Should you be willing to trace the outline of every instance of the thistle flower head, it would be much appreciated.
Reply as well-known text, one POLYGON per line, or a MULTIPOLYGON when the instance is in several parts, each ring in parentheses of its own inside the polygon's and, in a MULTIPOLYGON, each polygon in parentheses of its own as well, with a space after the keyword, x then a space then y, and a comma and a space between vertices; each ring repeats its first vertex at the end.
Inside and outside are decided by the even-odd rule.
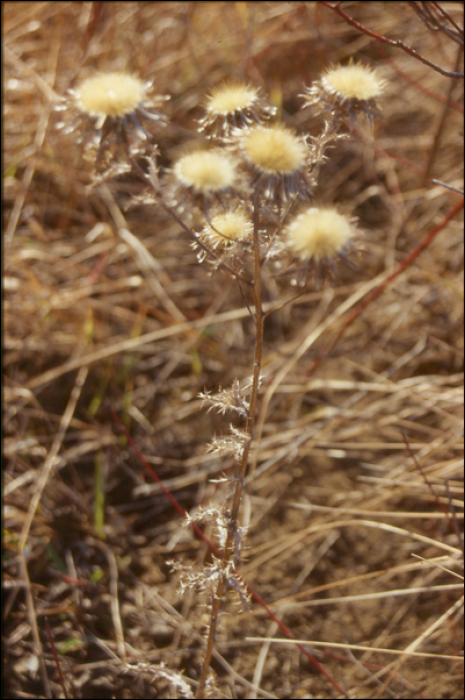
POLYGON ((330 67, 312 87, 306 89, 304 97, 307 104, 328 110, 341 115, 349 114, 352 124, 357 112, 364 111, 371 121, 373 115, 379 115, 377 101, 381 96, 385 87, 385 81, 381 79, 375 70, 360 63, 352 62, 345 66, 330 67))
POLYGON ((100 73, 82 82, 74 92, 76 100, 81 110, 97 120, 96 126, 101 128, 106 118, 111 117, 124 117, 135 112, 143 102, 146 94, 146 86, 142 81, 131 75, 120 72, 110 72, 108 73, 100 73))
POLYGON ((197 150, 182 156, 175 164, 173 168, 173 174, 180 185, 196 195, 216 195, 231 191, 237 183, 238 173, 236 164, 233 158, 218 149, 213 150, 197 150))
POLYGON ((239 147, 248 166, 253 171, 252 185, 255 189, 256 193, 268 201, 282 203, 295 196, 305 199, 309 198, 309 183, 306 171, 308 166, 308 148, 306 142, 298 136, 289 128, 281 124, 275 124, 271 126, 256 126, 239 135, 239 147))
POLYGON ((229 247, 235 243, 251 240, 253 235, 253 225, 246 212, 237 208, 213 214, 209 221, 201 232, 200 236, 205 242, 214 248, 225 247, 229 247))
POLYGON ((349 100, 357 100, 360 102, 364 101, 375 100, 381 96, 384 88, 384 81, 380 79, 374 70, 361 64, 352 63, 346 66, 340 66, 328 69, 321 79, 322 86, 325 91, 338 97, 340 101, 349 100))
POLYGON ((167 120, 155 107, 163 98, 150 96, 151 84, 127 72, 99 72, 81 82, 75 89, 69 90, 74 106, 78 111, 80 118, 69 125, 62 123, 67 134, 83 126, 85 135, 81 134, 81 142, 85 138, 98 148, 97 161, 106 149, 110 149, 114 143, 128 152, 130 147, 147 140, 150 134, 143 124, 148 121, 164 124, 167 120), (93 132, 89 140, 89 131, 93 132))
POLYGON ((167 201, 180 212, 187 214, 189 210, 193 214, 192 205, 199 207, 208 219, 207 212, 213 203, 224 202, 235 194, 240 185, 238 163, 232 155, 219 148, 208 150, 198 148, 184 154, 175 161, 165 182, 165 188, 167 201))
POLYGON ((275 114, 276 109, 265 104, 259 90, 251 85, 244 83, 224 83, 211 90, 205 104, 206 115, 199 120, 200 130, 204 131, 214 138, 228 138, 234 129, 244 129, 255 123, 261 122, 275 114))
POLYGON ((346 261, 345 254, 352 245, 355 234, 355 222, 332 208, 326 208, 310 207, 294 219, 286 228, 286 235, 289 247, 302 260, 312 262, 323 273, 326 266, 332 268, 334 258, 339 257, 346 261))

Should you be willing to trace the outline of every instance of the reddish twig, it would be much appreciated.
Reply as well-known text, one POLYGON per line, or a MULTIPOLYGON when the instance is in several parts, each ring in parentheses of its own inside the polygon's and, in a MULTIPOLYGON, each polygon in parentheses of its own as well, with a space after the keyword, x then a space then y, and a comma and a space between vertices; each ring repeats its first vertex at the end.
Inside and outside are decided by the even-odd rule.
POLYGON ((437 101, 448 105, 455 110, 463 114, 464 113, 464 109, 463 105, 452 99, 448 96, 441 95, 431 90, 418 81, 413 79, 411 76, 399 68, 396 62, 384 51, 382 47, 378 45, 376 48, 383 60, 389 64, 399 77, 426 95, 437 101))
MULTIPOLYGON (((438 124, 435 130, 435 136, 425 169, 422 184, 424 187, 430 178, 430 174, 432 171, 436 155, 439 149, 441 138, 445 128, 450 108, 450 99, 455 85, 454 81, 450 81, 447 96, 447 101, 442 110, 442 113, 438 124)), ((455 68, 458 69, 463 56, 463 47, 459 47, 456 55, 455 68)))
POLYGON ((417 14, 430 31, 441 31, 458 44, 463 45, 463 29, 459 26, 448 12, 444 10, 440 3, 435 1, 429 2, 416 2, 410 1, 408 3, 417 14), (446 23, 441 21, 443 17, 452 27, 448 27, 446 23), (433 14, 435 9, 440 18, 433 14))
POLYGON ((373 38, 378 41, 402 50, 444 76, 452 78, 464 78, 463 73, 444 70, 426 58, 409 46, 400 40, 394 40, 372 31, 345 13, 340 6, 340 2, 334 5, 327 1, 323 0, 322 4, 339 14, 347 23, 354 27, 359 31, 373 38))
MULTIPOLYGON (((112 409, 111 413, 120 430, 125 436, 137 457, 151 478, 158 484, 163 493, 173 506, 184 519, 189 519, 188 514, 173 495, 166 487, 156 472, 146 460, 142 454, 126 428, 121 421, 115 412, 112 409)), ((195 522, 191 521, 188 523, 194 531, 218 558, 222 558, 221 553, 195 522)))
POLYGON ((67 699, 68 697, 59 659, 56 649, 51 629, 47 618, 45 618, 45 623, 47 635, 50 646, 57 670, 58 675, 64 698, 67 699))
POLYGON ((445 506, 441 501, 417 459, 411 447, 407 437, 405 431, 401 430, 402 435, 408 452, 425 483, 440 509, 445 515, 448 520, 451 529, 457 536, 459 542, 461 545, 461 535, 456 523, 445 506))
POLYGON ((97 261, 93 269, 88 277, 88 284, 91 285, 95 284, 96 281, 100 275, 104 268, 108 259, 110 253, 110 249, 109 249, 102 252, 97 261))

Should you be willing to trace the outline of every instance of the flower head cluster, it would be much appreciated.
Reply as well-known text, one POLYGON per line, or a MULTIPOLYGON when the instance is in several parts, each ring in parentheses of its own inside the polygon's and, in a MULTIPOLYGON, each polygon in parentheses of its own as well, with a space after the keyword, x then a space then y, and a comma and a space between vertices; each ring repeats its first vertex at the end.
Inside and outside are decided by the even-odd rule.
POLYGON ((207 99, 205 105, 206 115, 199 120, 200 129, 214 139, 228 138, 235 129, 243 129, 267 119, 275 114, 276 108, 266 105, 258 89, 249 84, 241 83, 224 83, 213 89, 207 99))
POLYGON ((308 175, 309 163, 309 152, 308 147, 304 139, 296 135, 293 130, 280 123, 269 126, 260 125, 236 134, 239 150, 248 168, 252 173, 251 184, 257 196, 267 202, 280 205, 295 197, 308 200, 310 193, 310 184, 308 175))
POLYGON ((305 104, 331 112, 338 116, 350 116, 352 126, 357 112, 364 112, 371 121, 372 116, 379 115, 377 101, 384 91, 385 83, 374 70, 359 63, 352 62, 345 66, 331 67, 323 74, 322 78, 309 88, 307 88, 304 96, 305 104))
POLYGON ((326 208, 310 207, 288 224, 285 233, 290 250, 302 260, 312 263, 323 274, 328 266, 331 272, 334 258, 340 258, 346 260, 346 254, 352 246, 356 232, 355 221, 339 213, 333 208, 326 208))
POLYGON ((79 127, 84 129, 80 140, 85 139, 97 148, 97 162, 106 150, 111 150, 115 144, 127 153, 136 146, 150 137, 150 133, 145 126, 147 121, 162 125, 166 123, 166 118, 155 107, 165 98, 150 96, 151 84, 127 72, 100 72, 80 83, 76 88, 69 91, 73 101, 73 106, 78 109, 79 118, 66 127, 66 132, 70 133, 79 127))

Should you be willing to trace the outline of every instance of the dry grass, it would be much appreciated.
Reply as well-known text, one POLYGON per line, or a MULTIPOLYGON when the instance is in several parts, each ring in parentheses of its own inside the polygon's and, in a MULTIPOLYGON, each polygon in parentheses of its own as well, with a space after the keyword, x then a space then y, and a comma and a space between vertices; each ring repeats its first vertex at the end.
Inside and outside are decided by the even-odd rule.
MULTIPOLYGON (((159 140, 163 166, 189 141, 205 90, 225 77, 247 77, 268 92, 290 124, 302 129, 298 95, 328 65, 355 56, 378 68, 389 84, 374 135, 362 121, 354 138, 340 145, 321 173, 318 198, 345 204, 358 215, 367 235, 359 272, 342 271, 335 286, 309 292, 269 319, 265 337, 259 449, 243 508, 250 521, 246 559, 240 572, 351 697, 462 698, 460 540, 451 522, 462 524, 462 257, 460 216, 454 217, 415 261, 338 337, 345 313, 388 275, 455 206, 460 196, 430 181, 430 176, 460 188, 462 181, 462 116, 433 95, 461 102, 463 86, 401 51, 379 44, 347 24, 322 3, 278 2, 240 3, 132 3, 3 2, 4 38, 5 373, 4 396, 4 697, 62 697, 45 622, 49 624, 69 697, 165 698, 181 696, 157 671, 160 663, 182 674, 194 692, 201 664, 207 600, 192 592, 179 597, 177 576, 169 571, 169 558, 200 567, 208 555, 204 544, 189 531, 119 435, 111 410, 121 417, 142 452, 187 511, 221 497, 221 485, 208 480, 224 472, 224 461, 204 451, 212 434, 224 431, 227 421, 201 409, 198 391, 223 387, 250 374, 252 363, 251 325, 241 295, 226 276, 199 265, 184 233, 155 207, 126 208, 131 195, 139 190, 137 178, 125 177, 105 189, 88 192, 93 172, 74 139, 55 130, 54 94, 62 95, 87 68, 130 68, 157 81, 160 93, 170 93, 171 125, 159 140)), ((246 612, 233 599, 222 619, 214 663, 221 697, 339 697, 336 691, 256 605, 246 612)), ((443 34, 427 30, 408 3, 342 3, 348 13, 376 32, 404 41, 447 70, 454 70, 459 46, 443 34)), ((290 296, 287 283, 268 277, 265 290, 269 302, 290 296)), ((461 23, 461 3, 440 4, 461 23)))

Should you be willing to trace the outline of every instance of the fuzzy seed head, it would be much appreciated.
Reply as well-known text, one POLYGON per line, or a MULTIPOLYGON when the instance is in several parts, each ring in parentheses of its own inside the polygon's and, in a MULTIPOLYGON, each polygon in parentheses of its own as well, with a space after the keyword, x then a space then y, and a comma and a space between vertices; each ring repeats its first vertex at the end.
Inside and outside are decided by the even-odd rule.
POLYGON ((261 123, 276 113, 276 108, 270 106, 265 103, 258 89, 249 84, 243 83, 224 83, 212 89, 205 103, 205 114, 199 121, 200 130, 206 133, 209 138, 222 139, 228 139, 235 130, 245 129, 254 124, 261 123))
POLYGON ((180 158, 175 165, 173 171, 180 184, 185 187, 193 189, 197 194, 213 194, 230 189, 235 185, 237 178, 237 171, 235 163, 231 158, 220 151, 197 151, 186 155, 180 158))
POLYGON ((246 156, 249 161, 257 170, 270 175, 288 175, 301 169, 305 163, 306 151, 304 144, 289 128, 279 124, 269 127, 259 126, 252 129, 245 135, 243 148, 246 156))
POLYGON ((206 111, 214 115, 220 115, 224 116, 233 114, 236 112, 252 108, 258 100, 258 90, 250 85, 237 83, 239 84, 230 84, 222 85, 213 89, 206 103, 206 111))
POLYGON ((363 101, 376 100, 382 94, 384 87, 384 82, 377 74, 374 70, 359 63, 357 64, 352 63, 346 66, 340 66, 328 69, 321 79, 321 83, 324 90, 336 96, 341 100, 354 100, 363 101))
POLYGON ((211 225, 209 224, 204 228, 203 233, 206 238, 210 239, 213 245, 227 245, 236 241, 249 239, 250 240, 253 234, 253 225, 244 212, 237 210, 230 210, 216 215, 211 218, 211 225))
POLYGON ((341 254, 349 243, 354 233, 354 228, 350 220, 333 209, 325 209, 313 207, 308 209, 287 226, 287 234, 290 246, 295 253, 303 260, 313 259, 317 264, 341 254))
POLYGON ((100 73, 82 82, 75 92, 76 99, 82 111, 93 117, 99 118, 112 117, 123 117, 136 111, 145 99, 146 87, 144 82, 133 76, 123 72, 110 72, 108 73, 100 73))

